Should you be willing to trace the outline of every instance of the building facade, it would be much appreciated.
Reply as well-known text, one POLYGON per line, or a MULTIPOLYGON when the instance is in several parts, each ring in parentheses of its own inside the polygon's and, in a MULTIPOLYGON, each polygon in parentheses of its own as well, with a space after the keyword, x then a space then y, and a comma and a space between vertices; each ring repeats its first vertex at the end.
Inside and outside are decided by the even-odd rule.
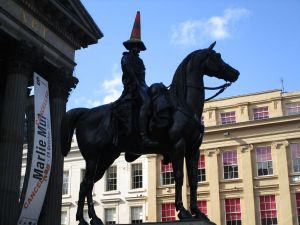
MULTIPOLYGON (((58 207, 61 201, 61 188, 56 188, 62 184, 63 159, 59 143, 61 119, 66 109, 66 104, 70 91, 75 88, 78 80, 73 74, 75 63, 75 51, 96 43, 103 35, 100 30, 79 0, 49 0, 45 1, 25 0, 1 0, 0 5, 0 123, 0 215, 0 224, 16 224, 22 208, 25 194, 21 194, 21 202, 19 198, 19 186, 21 170, 25 118, 27 103, 31 102, 27 88, 33 86, 33 74, 37 73, 49 82, 49 100, 51 112, 52 140, 52 164, 56 166, 51 169, 52 176, 49 181, 46 195, 39 219, 36 223, 45 225, 49 224, 56 225, 60 223, 59 219, 60 211, 58 207)), ((29 162, 31 159, 31 150, 28 156, 29 162)), ((28 174, 24 180, 28 180, 28 174)))
MULTIPOLYGON (((227 98, 206 102, 203 114, 203 122, 206 127, 204 140, 200 150, 200 159, 198 165, 198 204, 200 208, 213 221, 219 225, 267 225, 271 224, 290 225, 299 225, 300 207, 300 91, 284 93, 279 90, 263 92, 227 98)), ((165 221, 178 219, 176 215, 174 202, 175 196, 175 188, 171 165, 162 165, 162 157, 158 155, 150 155, 142 156, 133 163, 126 163, 122 154, 107 171, 102 180, 95 184, 93 192, 96 212, 107 224, 165 221)), ((79 186, 85 166, 74 139, 70 154, 65 158, 64 169, 62 212, 62 224, 77 225, 75 218, 79 186)), ((188 209, 189 201, 189 185, 185 175, 183 190, 183 198, 184 204, 188 209)))

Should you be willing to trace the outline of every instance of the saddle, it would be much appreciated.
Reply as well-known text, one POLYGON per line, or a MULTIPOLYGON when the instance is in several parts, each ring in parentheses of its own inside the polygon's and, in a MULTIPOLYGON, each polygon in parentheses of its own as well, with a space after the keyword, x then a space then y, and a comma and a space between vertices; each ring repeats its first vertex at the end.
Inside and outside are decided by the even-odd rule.
MULTIPOLYGON (((139 134, 139 113, 142 103, 138 96, 128 93, 123 92, 120 98, 111 105, 111 111, 112 111, 115 129, 114 142, 116 147, 123 138, 127 139, 129 137, 139 134)), ((172 122, 172 118, 171 114, 172 110, 172 106, 169 100, 168 96, 167 87, 161 83, 155 83, 148 88, 147 92, 150 97, 151 101, 149 112, 148 132, 150 135, 162 132, 169 128, 172 122)))

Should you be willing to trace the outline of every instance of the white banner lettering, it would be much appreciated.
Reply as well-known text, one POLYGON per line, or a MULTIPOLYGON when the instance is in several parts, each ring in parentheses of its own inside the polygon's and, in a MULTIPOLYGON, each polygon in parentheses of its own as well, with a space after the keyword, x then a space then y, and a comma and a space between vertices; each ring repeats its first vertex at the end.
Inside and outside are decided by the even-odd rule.
POLYGON ((51 126, 49 98, 48 82, 42 78, 42 77, 35 73, 34 76, 34 102, 35 114, 34 137, 34 142, 31 167, 29 180, 25 198, 22 209, 21 214, 18 221, 18 225, 36 225, 42 208, 50 176, 51 165, 52 159, 52 149, 51 126))

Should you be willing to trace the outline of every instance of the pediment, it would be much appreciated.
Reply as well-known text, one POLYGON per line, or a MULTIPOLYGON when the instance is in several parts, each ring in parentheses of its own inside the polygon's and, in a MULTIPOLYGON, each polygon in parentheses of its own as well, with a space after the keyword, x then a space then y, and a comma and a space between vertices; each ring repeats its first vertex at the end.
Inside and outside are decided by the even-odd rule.
POLYGON ((22 5, 38 19, 51 29, 57 34, 66 40, 71 44, 77 49, 83 47, 87 47, 88 45, 97 43, 99 39, 103 37, 103 35, 101 31, 87 11, 83 5, 80 0, 13 0, 22 5))

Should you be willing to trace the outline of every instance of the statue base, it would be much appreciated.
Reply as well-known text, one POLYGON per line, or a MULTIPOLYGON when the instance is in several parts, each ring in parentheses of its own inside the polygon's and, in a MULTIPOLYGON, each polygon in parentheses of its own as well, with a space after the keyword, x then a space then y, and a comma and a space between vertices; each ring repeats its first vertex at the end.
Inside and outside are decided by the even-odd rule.
MULTIPOLYGON (((216 224, 212 222, 208 222, 193 220, 183 220, 185 221, 175 220, 177 221, 173 221, 157 222, 152 222, 138 223, 133 224, 135 225, 216 225, 216 224)), ((127 224, 130 225, 132 224, 127 224)))

